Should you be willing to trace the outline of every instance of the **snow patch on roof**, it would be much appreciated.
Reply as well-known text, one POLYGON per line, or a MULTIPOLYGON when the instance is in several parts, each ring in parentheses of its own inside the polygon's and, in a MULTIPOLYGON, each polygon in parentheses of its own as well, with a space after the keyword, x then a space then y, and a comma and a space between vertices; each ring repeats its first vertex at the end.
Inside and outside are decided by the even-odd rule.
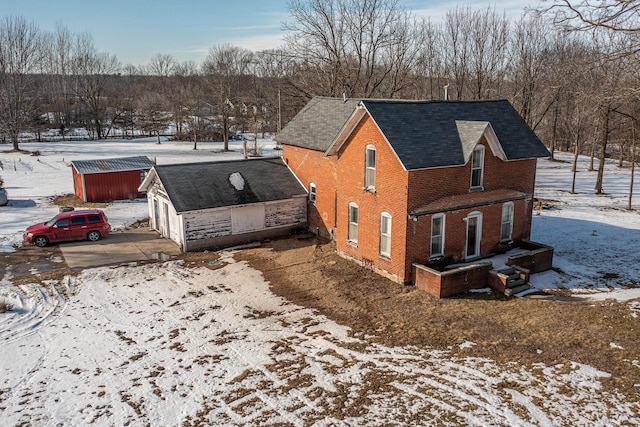
POLYGON ((230 182, 236 190, 240 191, 244 190, 245 182, 245 181, 241 174, 237 172, 233 172, 229 177, 230 182))

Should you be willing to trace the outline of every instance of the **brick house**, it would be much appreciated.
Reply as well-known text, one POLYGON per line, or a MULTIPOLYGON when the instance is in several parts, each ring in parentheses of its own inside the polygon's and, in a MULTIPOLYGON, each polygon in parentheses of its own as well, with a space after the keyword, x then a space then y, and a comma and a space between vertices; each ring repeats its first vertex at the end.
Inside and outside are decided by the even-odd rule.
POLYGON ((334 240, 337 252, 344 257, 352 259, 399 283, 415 282, 415 264, 434 265, 444 260, 467 263, 510 248, 516 243, 529 240, 537 158, 550 156, 548 150, 506 100, 473 101, 407 101, 316 97, 286 126, 276 139, 283 145, 283 158, 309 192, 308 226, 311 230, 334 240))

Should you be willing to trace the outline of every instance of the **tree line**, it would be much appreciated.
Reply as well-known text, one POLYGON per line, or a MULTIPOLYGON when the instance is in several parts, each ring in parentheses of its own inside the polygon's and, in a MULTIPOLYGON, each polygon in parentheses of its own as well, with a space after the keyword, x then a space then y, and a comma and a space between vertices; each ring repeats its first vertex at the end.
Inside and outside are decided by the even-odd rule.
MULTIPOLYGON (((4 141, 11 142, 18 149, 20 132, 56 128, 63 132, 78 125, 87 128, 96 140, 137 130, 158 135, 171 124, 178 138, 194 141, 223 140, 226 144, 234 132, 275 132, 301 109, 312 96, 424 99, 508 99, 549 148, 590 154, 594 157, 618 156, 621 162, 631 157, 632 141, 638 116, 639 100, 637 0, 609 0, 600 2, 557 0, 543 9, 524 11, 519 18, 510 18, 493 8, 457 7, 447 11, 440 22, 418 17, 401 6, 398 0, 291 0, 289 4, 289 20, 282 24, 287 33, 282 48, 257 52, 226 44, 211 47, 205 61, 176 61, 170 54, 156 54, 145 66, 121 65, 115 55, 98 51, 89 34, 73 34, 62 24, 49 34, 21 17, 6 17, 0 21, 0 133, 4 141)), ((602 191, 600 170, 598 191, 602 191)))

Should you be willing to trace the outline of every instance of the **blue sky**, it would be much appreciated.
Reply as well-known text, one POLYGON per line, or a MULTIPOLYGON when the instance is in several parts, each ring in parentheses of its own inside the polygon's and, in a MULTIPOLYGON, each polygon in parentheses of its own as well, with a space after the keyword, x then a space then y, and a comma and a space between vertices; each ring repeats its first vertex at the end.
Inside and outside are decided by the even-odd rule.
MULTIPOLYGON (((227 42, 254 51, 280 47, 282 38, 282 23, 289 19, 286 0, 99 0, 0 0, 0 16, 20 16, 37 23, 42 30, 53 31, 59 22, 76 34, 87 32, 91 34, 98 49, 116 55, 123 64, 141 65, 147 63, 151 57, 159 53, 169 54, 180 61, 188 60, 203 61, 210 47, 227 42)), ((400 0, 401 5, 420 16, 430 16, 435 21, 439 21, 446 11, 455 7, 458 2, 446 0, 400 0)), ((527 1, 517 0, 471 0, 459 4, 485 7, 493 4, 499 12, 505 11, 509 16, 520 16, 527 1)))

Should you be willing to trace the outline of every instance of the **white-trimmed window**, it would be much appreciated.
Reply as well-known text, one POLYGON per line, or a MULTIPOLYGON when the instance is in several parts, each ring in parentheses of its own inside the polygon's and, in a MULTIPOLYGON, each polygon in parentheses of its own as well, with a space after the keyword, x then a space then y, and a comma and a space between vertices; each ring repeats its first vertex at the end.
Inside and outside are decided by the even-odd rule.
POLYGON ((431 257, 440 256, 444 254, 444 240, 445 222, 445 218, 444 214, 440 214, 432 216, 431 227, 431 250, 430 255, 431 257))
POLYGON ((358 241, 358 205, 353 202, 349 203, 348 218, 348 241, 355 243, 359 242, 358 241))
POLYGON ((365 175, 364 188, 368 190, 371 189, 375 189, 376 173, 376 151, 375 146, 371 145, 367 145, 365 152, 365 175))
POLYGON ((484 155, 485 150, 483 145, 478 145, 474 150, 472 154, 471 167, 471 189, 481 189, 483 182, 484 155))
POLYGON ((510 240, 512 237, 513 224, 513 220, 514 206, 512 202, 508 202, 503 204, 502 210, 501 231, 501 241, 510 240))
POLYGON ((309 191, 308 189, 309 197, 309 202, 313 204, 315 204, 316 200, 316 187, 315 183, 309 183, 309 191))
POLYGON ((391 232, 392 218, 390 214, 386 212, 382 212, 380 218, 380 249, 379 251, 381 256, 391 257, 391 232))

